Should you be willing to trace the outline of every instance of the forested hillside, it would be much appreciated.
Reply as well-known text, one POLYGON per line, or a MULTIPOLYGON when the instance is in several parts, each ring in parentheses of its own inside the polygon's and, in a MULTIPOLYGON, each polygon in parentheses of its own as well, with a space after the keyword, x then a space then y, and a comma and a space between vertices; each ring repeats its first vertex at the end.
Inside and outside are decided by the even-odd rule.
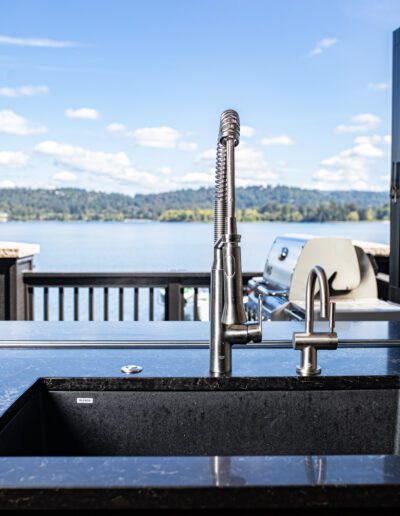
MULTIPOLYGON (((166 221, 212 221, 212 211, 214 200, 214 192, 212 188, 189 189, 156 194, 138 194, 133 197, 121 194, 89 191, 73 188, 53 189, 36 189, 17 188, 13 189, 0 189, 0 212, 6 212, 10 220, 106 220, 146 219, 166 221)), ((382 220, 388 217, 388 193, 382 192, 335 191, 328 192, 283 186, 267 187, 259 187, 237 188, 237 201, 238 219, 244 220, 319 221, 348 220, 382 220)))

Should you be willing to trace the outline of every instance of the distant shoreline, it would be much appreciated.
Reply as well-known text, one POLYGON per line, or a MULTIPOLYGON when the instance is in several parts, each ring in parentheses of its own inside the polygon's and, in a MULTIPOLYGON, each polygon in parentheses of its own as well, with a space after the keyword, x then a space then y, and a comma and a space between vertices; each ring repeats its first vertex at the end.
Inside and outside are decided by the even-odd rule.
MULTIPOLYGON (((5 189, 0 188, 0 220, 25 221, 126 221, 133 220, 145 223, 149 221, 174 222, 212 222, 215 192, 213 188, 187 189, 155 194, 138 194, 131 196, 115 193, 108 193, 70 188, 50 189, 29 189, 25 188, 5 189)), ((236 214, 238 222, 258 222, 262 221, 301 222, 377 221, 388 219, 390 211, 387 192, 333 191, 301 190, 301 188, 281 186, 258 187, 236 188, 236 214)))
MULTIPOLYGON (((171 220, 166 220, 138 219, 116 220, 88 220, 82 219, 70 220, 50 219, 42 220, 36 219, 18 220, 14 220, 0 221, 0 228, 2 224, 16 223, 20 224, 29 223, 53 223, 55 222, 65 224, 77 223, 88 224, 96 223, 107 224, 111 223, 128 224, 147 224, 151 223, 164 224, 205 224, 203 225, 213 224, 213 221, 189 221, 185 220, 181 221, 171 220)), ((271 221, 267 220, 239 221, 239 223, 253 224, 257 223, 274 224, 317 224, 344 223, 354 224, 355 223, 374 223, 389 224, 391 220, 387 219, 381 220, 376 219, 372 220, 360 220, 356 221, 352 220, 334 220, 320 221, 316 220, 312 221, 293 221, 277 220, 271 221)))

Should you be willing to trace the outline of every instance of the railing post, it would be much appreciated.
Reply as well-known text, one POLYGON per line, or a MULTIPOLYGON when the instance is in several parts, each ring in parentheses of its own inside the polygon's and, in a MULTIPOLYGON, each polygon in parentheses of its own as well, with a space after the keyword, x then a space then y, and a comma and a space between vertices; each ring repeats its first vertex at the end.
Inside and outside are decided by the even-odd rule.
POLYGON ((392 162, 391 173, 390 196, 390 275, 389 300, 400 304, 400 141, 400 74, 400 28, 394 32, 393 41, 393 63, 392 98, 392 162))
POLYGON ((34 255, 38 253, 40 249, 38 245, 34 244, 29 244, 9 242, 0 242, 0 320, 24 320, 28 318, 28 311, 27 302, 28 298, 23 279, 23 272, 33 270, 34 255))
POLYGON ((165 320, 172 321, 179 321, 183 320, 184 316, 183 312, 184 312, 183 308, 184 298, 183 300, 182 289, 181 284, 177 283, 170 283, 166 289, 167 301, 165 307, 165 320))

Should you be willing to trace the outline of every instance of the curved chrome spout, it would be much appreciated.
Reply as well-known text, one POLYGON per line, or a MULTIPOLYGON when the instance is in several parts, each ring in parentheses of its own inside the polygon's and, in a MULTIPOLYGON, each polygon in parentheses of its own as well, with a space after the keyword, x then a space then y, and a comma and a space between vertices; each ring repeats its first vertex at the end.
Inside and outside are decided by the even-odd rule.
POLYGON ((318 264, 311 269, 308 278, 306 288, 306 332, 312 333, 314 328, 314 302, 316 282, 318 279, 320 296, 320 312, 321 318, 325 319, 328 313, 329 297, 329 288, 326 273, 318 264))

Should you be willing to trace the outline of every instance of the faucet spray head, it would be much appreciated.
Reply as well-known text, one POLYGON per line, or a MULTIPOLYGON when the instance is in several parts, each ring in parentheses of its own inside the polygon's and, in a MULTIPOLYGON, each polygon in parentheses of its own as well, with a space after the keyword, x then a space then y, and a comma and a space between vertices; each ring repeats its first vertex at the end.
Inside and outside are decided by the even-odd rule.
POLYGON ((239 143, 240 135, 240 119, 238 114, 235 110, 228 109, 223 112, 220 119, 219 138, 219 143, 226 143, 226 140, 230 139, 234 140, 236 147, 239 143))

